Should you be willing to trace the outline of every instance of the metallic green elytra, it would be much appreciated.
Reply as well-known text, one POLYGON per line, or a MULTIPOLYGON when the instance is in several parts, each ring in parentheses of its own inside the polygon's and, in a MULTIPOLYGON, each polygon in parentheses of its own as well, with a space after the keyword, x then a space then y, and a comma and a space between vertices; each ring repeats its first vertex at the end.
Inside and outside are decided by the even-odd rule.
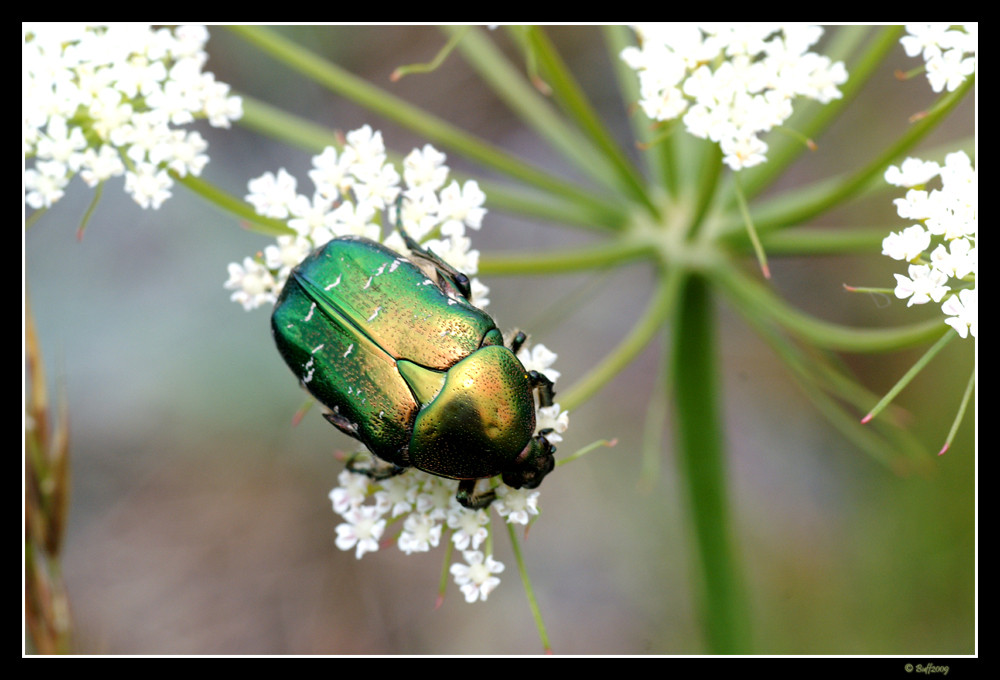
POLYGON ((279 352, 306 389, 330 411, 323 415, 338 429, 362 442, 383 464, 358 471, 380 479, 413 467, 443 477, 460 480, 457 498, 465 507, 485 507, 493 500, 493 492, 475 493, 476 480, 500 475, 508 486, 535 488, 554 467, 554 448, 545 437, 551 430, 535 433, 535 388, 542 406, 552 405, 552 382, 536 371, 526 371, 516 355, 526 336, 519 332, 507 347, 492 317, 470 303, 469 279, 400 231, 412 253, 407 259, 378 243, 359 237, 338 237, 312 252, 292 271, 272 314, 272 330, 279 352))

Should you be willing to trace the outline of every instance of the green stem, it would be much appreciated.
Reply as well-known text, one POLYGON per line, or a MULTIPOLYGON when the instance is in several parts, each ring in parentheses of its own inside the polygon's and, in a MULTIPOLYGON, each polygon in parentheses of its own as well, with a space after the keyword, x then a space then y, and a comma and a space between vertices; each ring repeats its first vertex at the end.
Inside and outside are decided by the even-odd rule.
POLYGON ((544 31, 539 26, 527 27, 526 33, 528 40, 527 49, 536 55, 546 81, 552 88, 553 96, 563 109, 589 138, 608 160, 620 177, 619 185, 634 200, 642 204, 653 214, 657 212, 646 193, 642 178, 612 136, 607 127, 590 105, 583 92, 544 31))
POLYGON ((705 279, 695 276, 687 279, 680 296, 672 337, 671 373, 677 431, 679 472, 696 544, 700 594, 699 603, 709 654, 737 654, 750 652, 749 627, 740 578, 740 568, 732 544, 727 491, 722 418, 719 405, 714 315, 709 284, 705 279))
POLYGON ((944 454, 950 447, 958 430, 959 426, 963 420, 975 386, 976 373, 973 371, 969 378, 965 392, 958 411, 951 427, 945 443, 938 455, 944 454))
POLYGON ((820 255, 865 253, 878 252, 886 236, 893 230, 889 227, 868 228, 836 227, 814 228, 792 229, 770 232, 761 236, 762 245, 772 254, 791 255, 806 255, 813 256, 820 255))
MULTIPOLYGON (((556 114, 548 100, 543 97, 526 80, 519 69, 514 68, 493 42, 485 36, 480 29, 468 30, 459 46, 459 50, 472 68, 495 93, 520 119, 581 172, 589 176, 602 186, 615 192, 628 194, 628 186, 603 154, 599 152, 586 137, 580 135, 556 114)), ((449 33, 462 29, 456 26, 446 26, 442 29, 449 33)))
POLYGON ((506 523, 512 548, 528 601, 545 653, 552 654, 551 645, 543 619, 525 566, 519 541, 516 535, 515 524, 506 523))
POLYGON ((738 272, 732 267, 720 267, 713 270, 714 277, 735 300, 737 307, 746 307, 765 318, 771 318, 797 336, 819 348, 860 353, 892 351, 919 344, 940 337, 947 329, 939 317, 906 326, 891 328, 854 328, 824 321, 799 311, 781 300, 771 289, 764 286, 754 279, 738 272))
POLYGON ((599 269, 623 264, 655 253, 651 245, 640 243, 631 243, 618 240, 608 244, 599 244, 595 246, 587 246, 575 249, 540 253, 493 253, 483 256, 480 262, 479 273, 485 275, 533 275, 563 273, 594 269, 599 269))
POLYGON ((200 178, 190 175, 180 177, 171 171, 171 176, 179 183, 185 186, 221 210, 245 221, 254 231, 271 236, 290 235, 296 233, 282 220, 270 218, 258 214, 250 204, 227 193, 210 183, 200 178))
POLYGON ((876 405, 862 420, 862 424, 869 422, 883 410, 912 380, 947 344, 957 336, 956 330, 950 329, 936 343, 932 345, 876 405))

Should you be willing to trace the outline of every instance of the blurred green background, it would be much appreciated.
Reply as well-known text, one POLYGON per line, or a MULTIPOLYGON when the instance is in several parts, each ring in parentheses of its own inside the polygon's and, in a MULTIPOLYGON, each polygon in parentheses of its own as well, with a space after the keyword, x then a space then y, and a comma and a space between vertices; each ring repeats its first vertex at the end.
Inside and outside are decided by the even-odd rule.
MULTIPOLYGON (((70 410, 74 494, 64 564, 80 652, 114 654, 532 654, 542 651, 504 533, 496 533, 497 556, 508 565, 502 583, 486 603, 467 604, 451 582, 443 608, 433 610, 444 550, 406 557, 393 547, 357 560, 334 546, 336 517, 326 497, 342 467, 332 455, 352 446, 313 410, 296 429, 290 423, 304 396, 270 340, 267 309, 246 313, 223 288, 227 265, 269 244, 179 186, 159 211, 143 211, 123 193, 120 178, 110 183, 81 243, 74 234, 93 193, 76 179, 63 199, 26 234, 26 280, 51 383, 65 386, 70 410)), ((947 456, 934 457, 955 414, 973 359, 969 341, 952 343, 898 398, 933 458, 927 477, 900 478, 845 441, 804 398, 781 363, 733 310, 718 305, 730 466, 731 507, 750 605, 755 652, 773 654, 969 654, 975 652, 975 455, 971 412, 947 456)), ((651 490, 639 491, 642 431, 664 348, 662 339, 575 414, 559 456, 603 437, 619 442, 559 471, 542 485, 542 514, 522 546, 556 654, 696 654, 704 651, 695 605, 690 537, 676 487, 670 424, 666 422, 660 476, 651 490)), ((283 27, 280 31, 385 89, 557 174, 576 176, 486 90, 456 53, 435 73, 388 82, 395 66, 430 60, 447 39, 432 27, 283 27)), ((608 274, 484 279, 491 288, 491 311, 502 328, 521 327, 559 354, 557 391, 569 387, 625 335, 648 301, 653 272, 637 264, 608 274)), ((344 132, 368 123, 382 131, 388 148, 401 154, 428 141, 385 122, 269 60, 219 26, 211 28, 207 69, 237 90, 344 132)), ((897 265, 876 252, 867 257, 772 260, 773 286, 795 305, 840 324, 879 326, 928 318, 935 309, 907 309, 900 301, 844 293, 842 284, 891 286, 897 265)), ((907 126, 907 117, 934 100, 923 76, 901 84, 891 72, 915 66, 899 49, 832 130, 790 172, 780 190, 854 166, 907 126)), ((284 167, 299 178, 299 192, 310 194, 310 152, 280 145, 237 127, 228 131, 202 127, 212 159, 202 176, 241 197, 250 178, 284 167)), ((563 26, 548 32, 627 152, 637 157, 598 28, 563 26)), ((559 225, 531 223, 492 211, 473 244, 483 252, 553 250, 596 238, 559 225)), ((885 392, 921 354, 917 351, 844 358, 862 382, 877 393, 885 392)), ((854 203, 815 224, 902 228, 888 197, 854 203)), ((966 102, 923 148, 971 134, 974 103, 966 102)), ((477 170, 449 153, 452 171, 477 170)))

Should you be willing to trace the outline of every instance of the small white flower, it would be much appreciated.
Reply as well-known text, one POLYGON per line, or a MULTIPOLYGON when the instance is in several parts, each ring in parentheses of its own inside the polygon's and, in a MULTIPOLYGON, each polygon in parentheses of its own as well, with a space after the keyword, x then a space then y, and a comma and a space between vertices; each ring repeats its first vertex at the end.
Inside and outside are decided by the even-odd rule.
POLYGON ((530 516, 539 514, 537 503, 540 492, 528 488, 515 489, 502 485, 496 489, 497 497, 493 504, 499 514, 509 523, 527 525, 530 520, 530 516))
POLYGON ((432 547, 436 547, 439 543, 442 530, 442 526, 428 516, 418 513, 410 513, 405 520, 403 531, 398 539, 398 546, 404 553, 409 554, 416 552, 427 552, 432 547))
POLYGON ((441 478, 428 475, 416 500, 417 512, 428 515, 435 520, 445 520, 453 502, 458 503, 455 499, 456 487, 451 483, 445 483, 441 478))
POLYGON ((446 156, 431 145, 427 143, 422 150, 414 149, 404 160, 404 169, 403 176, 408 188, 420 194, 427 193, 433 194, 443 186, 448 176, 448 168, 444 164, 446 156))
POLYGON ((966 78, 974 72, 976 67, 976 58, 972 56, 966 57, 960 49, 950 49, 937 56, 933 57, 927 61, 927 74, 928 80, 934 92, 940 92, 945 89, 951 92, 958 88, 966 78))
POLYGON ((914 225, 902 231, 892 233, 883 240, 883 249, 882 254, 897 260, 902 260, 911 262, 920 257, 930 244, 931 235, 920 225, 914 225))
POLYGON ((158 209, 171 194, 170 189, 173 183, 166 171, 149 164, 142 164, 137 167, 135 172, 126 172, 125 189, 141 207, 158 209))
POLYGON ((942 310, 947 316, 945 322, 956 330, 963 339, 970 335, 977 338, 977 298, 976 289, 963 289, 956 295, 951 296, 942 304, 942 310))
POLYGON ((460 550, 466 550, 471 545, 471 549, 476 549, 486 540, 488 533, 486 526, 489 521, 488 513, 482 509, 473 510, 459 506, 455 506, 449 511, 446 522, 449 528, 453 530, 452 541, 456 548, 460 550))
POLYGON ((467 564, 452 564, 450 571, 469 604, 478 600, 486 601, 489 594, 499 585, 500 581, 494 574, 502 573, 505 567, 502 563, 489 556, 484 557, 482 552, 475 550, 470 551, 463 551, 463 557, 467 564))
POLYGON ((485 195, 475 180, 469 180, 460 188, 456 180, 441 191, 440 198, 439 214, 443 234, 461 236, 464 232, 463 226, 478 230, 487 211, 482 206, 485 201, 485 195))
POLYGON ((45 161, 36 163, 35 169, 26 169, 24 175, 24 181, 26 192, 25 201, 31 208, 38 209, 44 207, 48 208, 64 195, 64 189, 70 180, 65 165, 56 161, 45 161))
POLYGON ((417 495, 420 489, 419 477, 411 473, 407 473, 384 479, 379 482, 380 489, 375 492, 376 506, 380 508, 383 513, 395 517, 409 513, 415 508, 417 495))
POLYGON ((345 551, 356 548, 356 558, 360 559, 365 552, 373 552, 378 550, 378 542, 381 537, 386 525, 386 520, 380 518, 374 506, 360 506, 349 510, 343 515, 346 522, 336 527, 337 535, 336 544, 338 548, 345 551))
POLYGON ((924 161, 916 158, 908 157, 898 166, 891 166, 885 171, 884 179, 890 184, 907 188, 925 184, 938 175, 941 169, 937 163, 932 161, 924 161))
POLYGON ((345 469, 338 476, 338 486, 330 491, 329 496, 335 512, 343 516, 353 508, 357 508, 363 504, 367 496, 371 480, 365 475, 345 469))
POLYGON ((225 289, 235 291, 230 299, 241 304, 248 311, 266 303, 274 303, 277 298, 275 291, 275 281, 273 276, 267 268, 252 258, 246 257, 241 265, 237 263, 230 263, 228 267, 229 278, 224 285, 225 289))
POLYGON ((562 373, 551 368, 558 356, 543 344, 539 343, 530 348, 524 347, 518 352, 517 357, 527 371, 535 370, 543 374, 555 384, 562 373))
POLYGON ((568 427, 568 412, 561 411, 558 403, 554 403, 550 406, 546 407, 541 407, 537 410, 536 427, 536 432, 547 428, 554 431, 547 434, 546 437, 550 443, 557 443, 562 441, 561 433, 565 432, 568 427))
POLYGON ((975 72, 976 65, 975 46, 975 25, 967 25, 955 30, 948 24, 939 23, 935 24, 906 24, 907 35, 899 39, 909 57, 922 56, 926 64, 927 77, 933 91, 940 92, 945 89, 953 91, 970 75, 975 72))
POLYGON ((276 273, 276 280, 286 280, 292 269, 300 263, 309 253, 312 249, 313 245, 311 241, 299 236, 278 236, 276 245, 269 245, 264 248, 264 263, 267 268, 276 273))
POLYGON ((911 306, 915 304, 924 304, 930 301, 940 302, 950 289, 946 284, 948 276, 944 273, 925 265, 910 265, 908 270, 909 277, 898 274, 893 274, 897 280, 897 285, 894 292, 898 299, 909 299, 907 306, 911 306))
POLYGON ((316 188, 317 192, 334 201, 349 191, 350 183, 351 154, 339 154, 334 147, 326 147, 320 155, 313 157, 313 169, 308 173, 316 188))
POLYGON ((964 238, 956 238, 950 242, 950 248, 941 243, 931 254, 930 259, 933 266, 950 277, 962 279, 976 271, 976 248, 972 246, 970 241, 964 238))

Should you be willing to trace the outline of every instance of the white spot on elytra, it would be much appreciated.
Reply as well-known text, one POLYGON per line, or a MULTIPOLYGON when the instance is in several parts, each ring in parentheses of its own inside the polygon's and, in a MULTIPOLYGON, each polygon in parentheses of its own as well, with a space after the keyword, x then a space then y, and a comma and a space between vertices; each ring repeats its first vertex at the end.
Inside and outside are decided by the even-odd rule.
POLYGON ((381 306, 378 306, 367 320, 369 322, 373 321, 378 315, 381 309, 381 306))
POLYGON ((312 302, 308 313, 303 320, 306 321, 312 320, 311 319, 316 308, 316 304, 312 302))
POLYGON ((373 276, 368 278, 368 280, 363 288, 363 290, 367 290, 370 286, 374 277, 373 276))
POLYGON ((325 343, 321 344, 314 348, 311 352, 311 354, 315 354, 321 350, 325 347, 325 343))
POLYGON ((341 281, 341 274, 338 274, 338 275, 334 282, 333 282, 323 289, 328 291, 333 288, 337 286, 338 286, 341 281))
POLYGON ((350 344, 346 351, 343 355, 344 358, 347 358, 351 353, 354 347, 354 343, 350 344))

